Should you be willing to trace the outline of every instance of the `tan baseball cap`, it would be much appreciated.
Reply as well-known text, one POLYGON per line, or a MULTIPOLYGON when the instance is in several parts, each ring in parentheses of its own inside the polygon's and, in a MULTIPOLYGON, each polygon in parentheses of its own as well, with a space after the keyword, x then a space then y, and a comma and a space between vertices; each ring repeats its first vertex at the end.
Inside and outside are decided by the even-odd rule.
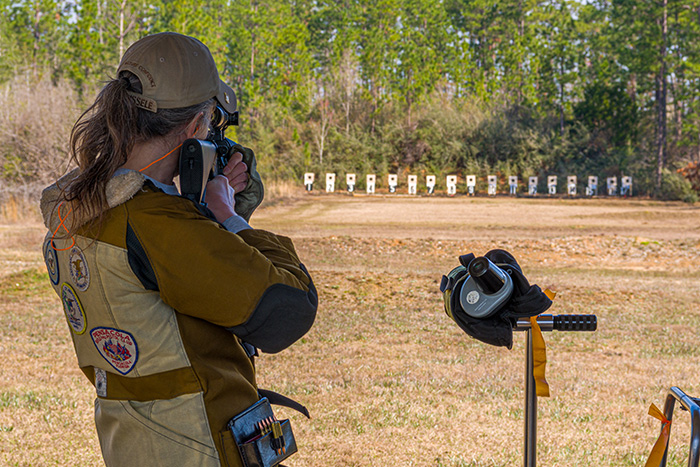
POLYGON ((217 99, 220 105, 229 113, 236 111, 237 106, 235 92, 220 79, 214 60, 208 48, 197 39, 173 32, 165 32, 144 37, 129 47, 123 56, 117 72, 126 71, 133 73, 141 80, 143 94, 130 92, 136 99, 137 107, 154 112, 161 108, 166 109, 181 108, 199 104, 213 97, 217 99))

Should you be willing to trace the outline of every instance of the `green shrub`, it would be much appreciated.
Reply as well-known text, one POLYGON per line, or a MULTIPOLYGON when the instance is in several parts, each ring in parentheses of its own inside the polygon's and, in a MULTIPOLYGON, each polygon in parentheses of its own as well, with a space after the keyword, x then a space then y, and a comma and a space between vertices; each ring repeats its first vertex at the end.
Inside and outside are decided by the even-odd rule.
POLYGON ((680 174, 664 168, 662 175, 662 179, 661 190, 658 197, 665 200, 678 200, 690 203, 696 203, 699 199, 698 194, 692 187, 691 182, 680 174))

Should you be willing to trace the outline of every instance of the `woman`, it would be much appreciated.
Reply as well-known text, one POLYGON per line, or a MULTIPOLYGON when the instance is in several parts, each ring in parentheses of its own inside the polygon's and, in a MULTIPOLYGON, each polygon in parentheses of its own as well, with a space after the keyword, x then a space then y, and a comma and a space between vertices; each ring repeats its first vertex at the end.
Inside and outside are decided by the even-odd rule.
POLYGON ((234 113, 236 105, 234 92, 221 81, 209 50, 195 38, 164 32, 141 39, 126 51, 118 69, 118 77, 106 83, 93 105, 78 119, 71 136, 72 156, 79 166, 43 192, 41 206, 48 233, 44 248, 47 267, 56 292, 61 298, 80 367, 96 389, 95 420, 104 460, 108 466, 137 465, 235 466, 244 465, 226 423, 259 399, 251 348, 274 353, 286 348, 308 331, 315 317, 318 295, 289 238, 252 228, 237 214, 234 194, 248 187, 248 173, 240 152, 231 157, 223 175, 207 182, 205 199, 208 210, 179 195, 172 179, 177 175, 179 147, 188 138, 205 139, 215 105, 234 113))

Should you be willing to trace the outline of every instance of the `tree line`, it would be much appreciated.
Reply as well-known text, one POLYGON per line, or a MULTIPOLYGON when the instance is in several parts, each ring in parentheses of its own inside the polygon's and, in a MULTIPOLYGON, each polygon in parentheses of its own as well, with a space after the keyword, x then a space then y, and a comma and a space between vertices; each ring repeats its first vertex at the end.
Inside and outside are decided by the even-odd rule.
POLYGON ((133 42, 146 34, 169 30, 195 36, 210 47, 224 79, 237 91, 242 123, 226 135, 256 150, 261 168, 268 178, 300 180, 307 171, 448 174, 452 172, 528 176, 577 173, 632 176, 640 193, 670 199, 697 200, 697 181, 691 178, 700 156, 700 3, 683 0, 148 0, 0 0, 0 108, 0 165, 5 184, 28 183, 52 176, 61 164, 51 164, 37 172, 37 159, 65 157, 71 121, 93 98, 104 79, 114 75, 121 54, 133 42), (37 115, 49 96, 53 103, 37 115))

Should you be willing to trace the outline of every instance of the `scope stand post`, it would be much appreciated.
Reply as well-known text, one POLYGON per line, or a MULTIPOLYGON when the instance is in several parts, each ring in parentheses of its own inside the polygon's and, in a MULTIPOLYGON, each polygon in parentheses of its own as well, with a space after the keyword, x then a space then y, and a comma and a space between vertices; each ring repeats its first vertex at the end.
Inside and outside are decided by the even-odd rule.
POLYGON ((534 362, 532 329, 526 330, 526 354, 525 377, 525 396, 524 419, 524 467, 536 467, 537 424, 537 399, 535 381, 533 372, 534 362))
MULTIPOLYGON (((526 331, 525 395, 524 426, 524 467, 536 467, 537 429, 537 402, 536 385, 533 371, 534 367, 533 336, 530 320, 526 318, 521 318, 515 323, 514 331, 526 331)), ((595 331, 597 327, 597 317, 593 315, 538 315, 537 322, 541 331, 546 332, 555 330, 562 331, 595 331)))

